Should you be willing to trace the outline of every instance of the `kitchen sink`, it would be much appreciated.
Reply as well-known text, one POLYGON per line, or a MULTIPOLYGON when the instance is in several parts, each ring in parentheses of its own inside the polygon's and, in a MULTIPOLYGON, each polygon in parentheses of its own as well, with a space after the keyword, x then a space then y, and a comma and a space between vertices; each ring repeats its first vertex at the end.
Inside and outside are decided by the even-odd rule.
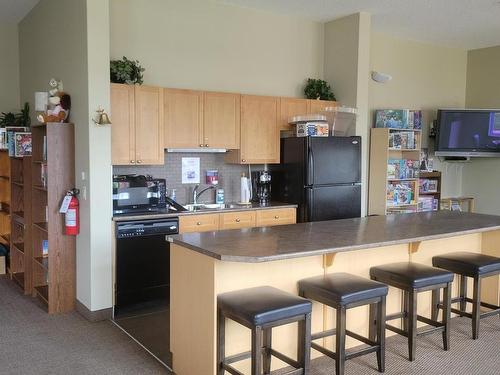
POLYGON ((230 204, 188 204, 183 206, 186 210, 190 212, 205 211, 210 210, 214 211, 228 209, 240 208, 245 207, 240 205, 232 204, 228 203, 230 204))

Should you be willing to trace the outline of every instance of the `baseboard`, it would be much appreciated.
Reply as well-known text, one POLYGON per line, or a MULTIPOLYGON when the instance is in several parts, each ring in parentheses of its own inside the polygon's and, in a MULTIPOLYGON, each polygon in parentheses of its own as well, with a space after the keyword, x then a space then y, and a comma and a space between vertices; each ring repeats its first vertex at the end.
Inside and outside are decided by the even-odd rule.
POLYGON ((76 300, 76 311, 82 315, 85 318, 91 322, 97 322, 106 320, 110 320, 112 317, 112 308, 110 308, 94 311, 89 310, 85 305, 80 302, 81 301, 76 300))

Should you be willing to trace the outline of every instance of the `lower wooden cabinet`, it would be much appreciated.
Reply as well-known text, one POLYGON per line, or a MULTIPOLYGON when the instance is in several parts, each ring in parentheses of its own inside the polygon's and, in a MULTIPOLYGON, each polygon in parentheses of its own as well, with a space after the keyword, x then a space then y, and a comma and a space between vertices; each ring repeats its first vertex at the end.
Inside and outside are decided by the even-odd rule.
POLYGON ((199 232, 234 229, 249 228, 263 226, 270 226, 292 224, 296 222, 296 208, 283 208, 281 209, 247 210, 243 211, 235 211, 219 213, 211 213, 195 215, 187 215, 179 217, 179 225, 180 233, 199 232))
POLYGON ((219 229, 219 214, 215 213, 215 214, 189 215, 179 217, 179 233, 199 232, 214 231, 219 229))

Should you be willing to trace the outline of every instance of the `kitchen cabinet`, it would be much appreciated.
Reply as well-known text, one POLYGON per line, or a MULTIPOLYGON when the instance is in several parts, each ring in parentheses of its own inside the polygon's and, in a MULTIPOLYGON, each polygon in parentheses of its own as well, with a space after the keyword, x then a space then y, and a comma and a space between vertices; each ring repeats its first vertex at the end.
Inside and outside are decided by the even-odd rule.
POLYGON ((325 108, 330 107, 334 107, 338 106, 336 101, 316 100, 308 100, 308 114, 320 114, 325 108))
POLYGON ((296 223, 296 209, 292 208, 285 208, 281 209, 263 210, 256 211, 256 226, 270 226, 281 225, 292 224, 296 223))
POLYGON ((203 96, 203 138, 201 143, 204 147, 215 148, 236 149, 240 149, 240 94, 223 93, 213 92, 205 92, 203 96))
POLYGON ((226 156, 226 162, 241 164, 252 164, 279 163, 280 159, 279 144, 279 116, 280 98, 274 97, 246 95, 241 95, 241 119, 240 142, 240 150, 229 152, 226 156))
POLYGON ((229 212, 220 214, 220 225, 219 230, 231 229, 235 229, 248 228, 255 227, 256 223, 256 211, 242 211, 238 212, 229 212))
POLYGON ((119 84, 111 84, 111 109, 113 117, 112 134, 112 165, 164 164, 163 127, 163 94, 162 89, 157 87, 119 84))
POLYGON ((164 109, 165 113, 165 146, 169 148, 215 148, 238 149, 240 144, 240 94, 213 92, 207 92, 177 89, 165 89, 164 109))
POLYGON ((289 119, 294 116, 305 115, 309 113, 308 109, 309 107, 309 99, 291 98, 280 98, 280 119, 279 130, 290 130, 293 128, 289 124, 289 119))
POLYGON ((179 219, 179 232, 181 233, 198 232, 215 231, 219 229, 219 213, 213 214, 190 215, 180 216, 179 219))
POLYGON ((166 148, 196 148, 202 146, 203 116, 203 92, 199 91, 179 89, 164 89, 164 143, 166 148))

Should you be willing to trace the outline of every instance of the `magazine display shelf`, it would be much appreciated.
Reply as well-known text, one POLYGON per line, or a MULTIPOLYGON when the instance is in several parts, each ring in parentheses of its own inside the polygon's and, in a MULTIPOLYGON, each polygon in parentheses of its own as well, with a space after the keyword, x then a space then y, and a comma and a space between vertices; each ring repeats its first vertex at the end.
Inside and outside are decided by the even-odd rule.
POLYGON ((59 213, 60 204, 67 191, 75 187, 75 176, 74 125, 66 123, 48 123, 32 126, 33 147, 32 158, 32 241, 33 293, 47 308, 49 314, 69 312, 75 308, 76 288, 76 244, 75 237, 64 235, 64 215, 59 213), (48 249, 44 255, 44 248, 48 249))
POLYGON ((418 175, 421 144, 421 129, 413 129, 371 128, 370 157, 369 192, 369 205, 368 209, 369 215, 384 215, 405 212, 418 212, 419 175, 418 175), (408 199, 393 199, 394 193, 406 189, 408 199))
POLYGON ((10 162, 7 150, 2 149, 0 152, 0 223, 0 243, 8 248, 10 244, 11 217, 10 212, 11 192, 10 179, 10 162))

